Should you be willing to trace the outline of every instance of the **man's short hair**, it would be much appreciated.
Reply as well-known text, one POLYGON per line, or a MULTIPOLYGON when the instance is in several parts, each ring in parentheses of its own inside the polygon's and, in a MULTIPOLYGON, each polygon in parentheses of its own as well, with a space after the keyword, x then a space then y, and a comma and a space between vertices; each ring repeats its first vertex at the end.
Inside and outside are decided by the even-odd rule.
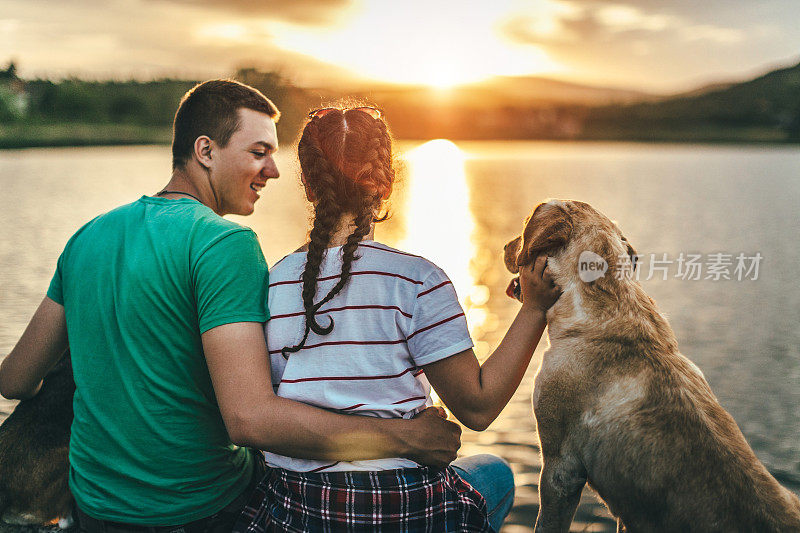
POLYGON ((238 112, 242 108, 251 109, 268 115, 277 123, 280 114, 276 106, 257 89, 230 79, 218 79, 200 83, 187 92, 182 98, 174 118, 172 150, 173 158, 172 164, 173 169, 183 167, 190 159, 194 149, 194 141, 204 134, 224 148, 230 139, 240 126, 238 112))

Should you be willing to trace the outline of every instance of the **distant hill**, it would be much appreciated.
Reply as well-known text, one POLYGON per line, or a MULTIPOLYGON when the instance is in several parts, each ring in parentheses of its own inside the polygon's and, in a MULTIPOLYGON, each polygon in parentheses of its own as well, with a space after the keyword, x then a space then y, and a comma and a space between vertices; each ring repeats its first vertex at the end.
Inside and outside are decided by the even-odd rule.
POLYGON ((543 102, 559 104, 576 104, 595 105, 624 104, 658 99, 658 96, 640 91, 578 84, 540 77, 512 77, 505 76, 493 78, 483 82, 465 86, 464 90, 484 93, 486 96, 500 100, 507 104, 522 105, 543 102))
POLYGON ((591 110, 587 115, 582 136, 594 138, 626 138, 643 140, 800 141, 800 64, 778 69, 745 82, 721 85, 655 102, 618 106, 605 106, 591 110))
POLYGON ((304 88, 310 93, 326 98, 334 99, 345 96, 353 96, 375 101, 390 101, 397 104, 417 104, 424 99, 445 100, 456 105, 464 105, 486 107, 522 106, 564 104, 597 106, 601 105, 622 104, 658 100, 661 96, 640 91, 579 84, 541 77, 525 76, 497 76, 484 81, 443 89, 420 85, 399 85, 382 83, 360 84, 344 84, 336 87, 314 88, 304 88))
POLYGON ((538 77, 496 77, 485 81, 446 89, 439 89, 426 86, 406 86, 383 84, 294 89, 300 101, 307 100, 312 108, 346 99, 378 105, 385 111, 394 134, 401 138, 435 138, 468 139, 573 137, 577 132, 576 127, 582 121, 583 109, 598 106, 658 100, 658 96, 638 91, 584 85, 538 77))
POLYGON ((677 98, 689 98, 704 95, 713 92, 724 90, 737 84, 739 82, 718 82, 701 86, 697 88, 675 94, 666 95, 659 100, 665 100, 677 98))
MULTIPOLYGON (((800 142, 800 64, 776 70, 741 83, 720 83, 672 96, 656 95, 630 90, 582 85, 538 77, 502 77, 446 90, 420 86, 403 86, 360 81, 337 87, 298 87, 274 72, 265 72, 250 68, 240 69, 234 77, 264 91, 282 111, 279 131, 282 142, 294 143, 309 110, 347 98, 352 103, 371 103, 383 108, 395 137, 405 139, 533 139, 710 142, 800 142)), ((180 96, 195 83, 191 80, 117 81, 85 81, 72 78, 60 81, 19 79, 12 65, 0 72, 0 148, 67 145, 164 143, 169 141, 171 120, 180 96)))
POLYGON ((304 89, 313 105, 333 101, 347 95, 376 104, 385 109, 395 135, 402 138, 501 139, 563 139, 724 142, 783 142, 800 140, 800 64, 773 71, 748 81, 737 83, 718 83, 673 96, 655 95, 637 91, 580 85, 538 77, 501 77, 447 90, 419 87, 382 86, 347 90, 342 88, 304 89))

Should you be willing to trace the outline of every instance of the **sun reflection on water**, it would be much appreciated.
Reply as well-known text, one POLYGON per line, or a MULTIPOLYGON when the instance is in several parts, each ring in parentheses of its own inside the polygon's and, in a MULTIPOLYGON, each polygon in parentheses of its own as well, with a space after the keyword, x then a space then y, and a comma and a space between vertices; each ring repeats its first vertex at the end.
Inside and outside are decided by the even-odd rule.
POLYGON ((486 306, 489 298, 489 288, 477 283, 472 273, 471 265, 477 253, 473 238, 477 226, 470 208, 470 191, 465 168, 465 154, 453 142, 443 139, 437 139, 423 144, 407 152, 406 157, 409 172, 405 193, 406 200, 404 208, 405 236, 399 243, 400 248, 426 257, 443 269, 451 279, 466 313, 467 321, 476 344, 475 350, 479 357, 489 350, 478 334, 490 315, 486 306))

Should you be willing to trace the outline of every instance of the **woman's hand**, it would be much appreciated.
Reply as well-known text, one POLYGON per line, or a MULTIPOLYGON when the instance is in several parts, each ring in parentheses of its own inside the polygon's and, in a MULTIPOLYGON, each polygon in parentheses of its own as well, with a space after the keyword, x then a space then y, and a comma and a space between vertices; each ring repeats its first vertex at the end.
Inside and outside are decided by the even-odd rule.
POLYGON ((561 294, 562 290, 554 281, 551 276, 550 271, 546 268, 547 264, 547 255, 538 255, 532 266, 521 267, 519 281, 521 290, 523 307, 532 310, 544 313, 557 301, 561 294))

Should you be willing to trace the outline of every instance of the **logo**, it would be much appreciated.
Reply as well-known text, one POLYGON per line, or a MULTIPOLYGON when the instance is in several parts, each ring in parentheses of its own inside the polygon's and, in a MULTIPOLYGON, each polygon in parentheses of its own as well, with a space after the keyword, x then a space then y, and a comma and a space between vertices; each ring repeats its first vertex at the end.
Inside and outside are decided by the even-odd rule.
POLYGON ((591 251, 584 251, 579 255, 578 266, 578 273, 581 280, 588 283, 603 277, 608 269, 608 264, 604 258, 597 254, 591 251))

